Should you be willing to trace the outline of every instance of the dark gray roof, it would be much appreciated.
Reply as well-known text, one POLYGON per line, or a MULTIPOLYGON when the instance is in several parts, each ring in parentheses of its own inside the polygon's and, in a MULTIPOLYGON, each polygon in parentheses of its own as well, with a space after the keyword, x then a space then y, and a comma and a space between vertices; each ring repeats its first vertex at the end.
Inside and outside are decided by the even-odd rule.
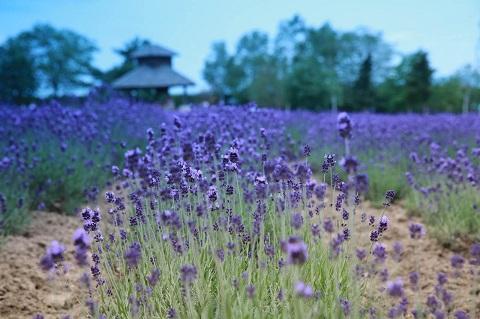
POLYGON ((187 78, 171 69, 169 66, 157 66, 159 67, 144 66, 140 65, 120 78, 113 82, 113 87, 119 89, 130 89, 153 88, 162 88, 176 86, 193 85, 194 83, 187 78))
POLYGON ((150 45, 145 45, 136 50, 132 53, 132 57, 134 58, 151 57, 166 57, 176 55, 176 52, 173 51, 164 47, 158 45, 148 44, 150 45))

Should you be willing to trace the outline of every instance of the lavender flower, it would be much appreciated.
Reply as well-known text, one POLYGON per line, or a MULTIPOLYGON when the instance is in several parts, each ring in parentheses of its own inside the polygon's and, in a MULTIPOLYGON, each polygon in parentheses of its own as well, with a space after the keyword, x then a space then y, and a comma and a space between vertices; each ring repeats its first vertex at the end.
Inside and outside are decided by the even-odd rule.
POLYGON ((470 249, 470 253, 472 257, 471 261, 469 262, 473 265, 480 266, 480 243, 475 243, 471 245, 470 249))
POLYGON ((347 113, 346 112, 342 112, 338 114, 337 119, 337 128, 339 133, 342 138, 347 139, 351 138, 352 124, 351 120, 347 113))
POLYGON ((297 230, 301 228, 303 224, 303 216, 299 213, 294 213, 291 218, 291 226, 297 230))
POLYGON ((402 243, 398 241, 396 241, 393 245, 393 250, 394 252, 393 257, 395 261, 400 262, 404 249, 402 243))
POLYGON ((197 270, 195 266, 194 265, 186 264, 181 267, 180 272, 181 275, 180 278, 183 283, 188 284, 194 281, 197 277, 197 270))
POLYGON ((151 271, 151 272, 147 277, 147 281, 150 286, 153 287, 156 285, 159 279, 160 275, 160 270, 156 268, 151 271))
POLYGON ((141 247, 139 243, 138 242, 134 242, 126 251, 124 255, 126 263, 129 268, 135 268, 138 264, 140 262, 141 256, 141 247))
POLYGON ((403 296, 404 293, 403 288, 403 282, 401 278, 397 278, 393 281, 389 281, 386 286, 387 292, 390 296, 395 297, 399 297, 403 296))
POLYGON ((57 241, 55 240, 47 247, 46 254, 41 258, 40 263, 41 268, 46 271, 52 269, 55 265, 57 263, 64 260, 63 254, 65 251, 65 247, 57 241))
POLYGON ((383 263, 385 260, 387 256, 386 246, 382 243, 375 243, 373 247, 372 254, 374 255, 375 259, 375 261, 379 263, 383 263))
POLYGON ((326 232, 328 233, 332 233, 334 230, 334 226, 333 222, 330 218, 326 218, 323 223, 323 227, 326 232))
POLYGON ((457 319, 470 319, 470 317, 465 311, 461 310, 456 310, 454 313, 454 318, 457 319))
POLYGON ((290 264, 299 264, 299 265, 303 264, 307 261, 308 257, 307 245, 298 237, 291 237, 286 241, 282 240, 281 245, 282 251, 287 254, 287 262, 290 264))
POLYGON ((425 229, 423 225, 419 223, 410 223, 408 227, 409 229, 410 234, 410 238, 415 239, 419 239, 426 235, 425 234, 425 229))
POLYGON ((465 260, 462 256, 458 255, 453 255, 451 258, 451 266, 456 269, 461 269, 463 266, 465 262, 465 260))
POLYGON ((304 282, 298 281, 295 285, 295 291, 298 296, 305 298, 309 298, 313 296, 314 294, 313 288, 309 285, 305 284, 304 282))
POLYGON ((253 299, 255 295, 256 289, 254 285, 252 284, 251 284, 247 286, 246 289, 247 296, 249 299, 253 299))
POLYGON ((388 229, 388 225, 389 221, 387 217, 385 215, 381 217, 379 222, 378 229, 379 233, 383 233, 384 232, 388 229))
POLYGON ((419 273, 415 271, 409 273, 409 279, 411 286, 412 284, 413 290, 416 290, 418 286, 419 278, 419 273))

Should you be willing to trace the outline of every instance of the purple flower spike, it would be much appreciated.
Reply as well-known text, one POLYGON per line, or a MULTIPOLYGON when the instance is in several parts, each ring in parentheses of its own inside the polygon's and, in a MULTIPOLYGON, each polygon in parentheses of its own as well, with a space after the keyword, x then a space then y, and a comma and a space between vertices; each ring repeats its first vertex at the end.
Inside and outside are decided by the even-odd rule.
POLYGON ((154 287, 157 283, 159 279, 160 275, 160 270, 158 269, 154 269, 147 277, 148 285, 149 283, 150 287, 154 287))
POLYGON ((413 287, 414 290, 416 290, 418 285, 419 279, 419 273, 415 271, 409 273, 409 279, 410 283, 413 287))
POLYGON ((139 243, 135 242, 129 247, 125 253, 124 257, 127 264, 129 268, 135 268, 138 264, 141 258, 141 247, 139 243))
POLYGON ((339 134, 342 138, 347 139, 351 138, 352 124, 351 120, 347 113, 346 112, 342 112, 338 114, 337 119, 337 127, 339 134))
POLYGON ((379 263, 383 263, 385 260, 387 256, 386 247, 383 243, 375 243, 375 244, 373 247, 372 253, 375 257, 375 261, 379 263))
POLYGON ((77 228, 74 233, 72 239, 75 246, 85 247, 89 247, 91 242, 87 232, 82 228, 77 228))
POLYGON ((197 277, 197 270, 195 266, 193 265, 185 264, 187 265, 183 265, 180 270, 181 276, 181 281, 184 283, 190 283, 194 281, 197 277))
POLYGON ((387 288, 387 292, 390 296, 395 297, 399 297, 403 296, 404 291, 403 290, 403 282, 401 278, 397 278, 393 281, 389 281, 386 286, 387 288))
POLYGON ((298 237, 291 237, 286 241, 281 241, 281 247, 283 252, 287 254, 287 262, 290 264, 303 264, 307 261, 308 257, 307 245, 298 237))
POLYGON ((304 283, 305 282, 298 281, 295 285, 295 292, 296 292, 298 296, 305 298, 309 298, 313 296, 314 295, 314 291, 312 287, 311 286, 304 283))
POLYGON ((409 229, 410 237, 413 239, 419 239, 425 236, 426 232, 424 227, 422 224, 418 223, 410 223, 408 227, 409 229))
POLYGON ((389 221, 387 216, 382 216, 380 219, 378 227, 378 232, 381 233, 385 232, 388 228, 388 225, 389 221))
POLYGON ((249 284, 246 288, 247 297, 250 299, 253 299, 255 295, 256 289, 254 285, 252 283, 250 286, 249 284))
POLYGON ((457 319, 470 319, 470 317, 465 311, 461 310, 458 310, 454 312, 454 318, 457 319))
POLYGON ((46 254, 41 258, 40 263, 41 268, 46 271, 50 270, 50 269, 54 268, 55 264, 61 261, 63 261, 63 254, 65 250, 65 247, 57 241, 55 240, 51 242, 51 244, 47 248, 46 254))
POLYGON ((299 213, 294 213, 291 218, 291 226, 296 229, 298 230, 299 229, 302 227, 304 220, 303 221, 303 216, 299 213))
POLYGON ((472 257, 473 258, 469 261, 473 265, 480 266, 480 243, 473 243, 470 249, 470 253, 472 257))
POLYGON ((463 266, 465 262, 465 260, 462 256, 458 255, 453 255, 451 258, 451 266, 456 269, 461 269, 463 266))

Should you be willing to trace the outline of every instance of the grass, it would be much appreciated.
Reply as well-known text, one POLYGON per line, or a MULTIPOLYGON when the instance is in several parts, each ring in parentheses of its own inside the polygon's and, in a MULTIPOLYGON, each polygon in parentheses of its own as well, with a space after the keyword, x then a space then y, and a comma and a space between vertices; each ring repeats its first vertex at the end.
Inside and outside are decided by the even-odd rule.
POLYGON ((410 191, 410 187, 407 182, 405 175, 407 165, 406 160, 402 160, 393 165, 387 162, 373 164, 368 166, 366 170, 369 180, 369 189, 366 198, 376 207, 381 207, 385 197, 385 190, 396 190, 396 196, 395 200, 400 200, 406 198, 410 191))
POLYGON ((472 242, 480 240, 480 209, 475 209, 474 204, 480 203, 480 196, 477 189, 469 185, 464 185, 454 190, 447 190, 444 186, 440 192, 425 197, 422 193, 412 191, 406 198, 405 204, 411 214, 421 216, 428 226, 431 233, 441 243, 445 246, 455 249, 465 247, 472 242))

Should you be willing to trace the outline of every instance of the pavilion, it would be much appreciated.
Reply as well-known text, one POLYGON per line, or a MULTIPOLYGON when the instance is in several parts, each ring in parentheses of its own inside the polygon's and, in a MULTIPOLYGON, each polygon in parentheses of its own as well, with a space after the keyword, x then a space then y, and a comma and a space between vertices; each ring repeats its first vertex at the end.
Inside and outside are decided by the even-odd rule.
POLYGON ((157 96, 168 96, 168 88, 181 86, 184 90, 184 94, 186 94, 186 88, 194 84, 194 82, 172 69, 172 58, 176 53, 164 47, 157 45, 149 44, 141 47, 132 53, 132 58, 135 63, 134 69, 128 72, 113 82, 113 88, 120 90, 129 91, 150 90, 155 92, 157 96))

